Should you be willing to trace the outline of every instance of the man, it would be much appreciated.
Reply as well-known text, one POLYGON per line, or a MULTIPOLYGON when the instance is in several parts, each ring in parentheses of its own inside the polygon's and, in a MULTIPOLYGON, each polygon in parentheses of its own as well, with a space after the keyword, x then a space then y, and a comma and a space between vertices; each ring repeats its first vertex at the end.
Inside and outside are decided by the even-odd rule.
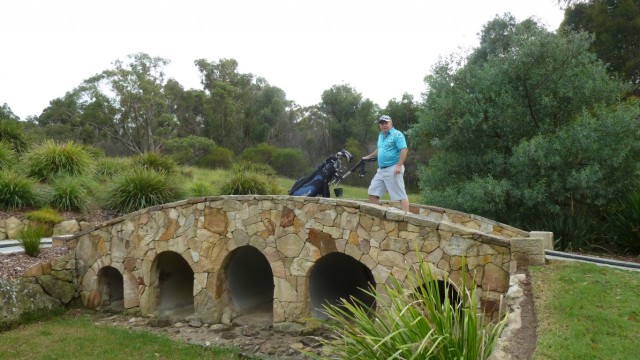
POLYGON ((406 159, 408 151, 405 137, 400 131, 393 128, 392 119, 387 115, 383 115, 377 121, 381 131, 378 138, 377 149, 373 152, 362 159, 367 159, 377 157, 378 165, 378 170, 372 181, 368 190, 370 202, 374 204, 379 204, 380 197, 388 192, 392 201, 400 201, 402 210, 409 212, 409 201, 406 193, 403 176, 404 172, 404 163, 406 159))

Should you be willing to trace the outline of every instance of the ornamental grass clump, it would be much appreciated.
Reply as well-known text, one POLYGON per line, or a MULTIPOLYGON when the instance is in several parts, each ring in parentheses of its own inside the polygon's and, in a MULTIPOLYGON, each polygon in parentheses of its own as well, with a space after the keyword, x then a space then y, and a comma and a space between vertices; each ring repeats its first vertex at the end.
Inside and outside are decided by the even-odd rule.
POLYGON ((367 291, 377 300, 378 311, 374 312, 358 299, 342 299, 341 304, 325 306, 325 311, 329 316, 328 325, 335 337, 323 341, 326 351, 323 358, 334 359, 448 359, 483 360, 490 356, 506 322, 506 316, 496 323, 486 323, 484 314, 479 310, 474 285, 465 290, 466 283, 462 285, 460 296, 452 296, 455 292, 446 279, 441 289, 428 264, 421 261, 417 274, 410 271, 408 280, 404 285, 392 277, 390 285, 386 285, 382 294, 371 290, 367 291))
POLYGON ((54 208, 65 211, 77 211, 86 213, 94 197, 94 189, 97 187, 92 180, 86 177, 76 177, 64 176, 53 179, 50 185, 50 198, 49 202, 54 208))
POLYGON ((77 176, 86 174, 91 175, 94 169, 94 159, 92 155, 88 153, 85 147, 70 141, 66 143, 59 143, 49 140, 31 150, 26 155, 26 165, 30 176, 40 180, 48 181, 58 176, 63 175, 77 176))
POLYGON ((40 196, 37 191, 35 181, 19 174, 9 171, 0 172, 0 208, 4 210, 11 210, 36 206, 40 201, 40 196))
POLYGON ((114 183, 111 188, 106 191, 105 209, 122 214, 128 213, 151 206, 172 202, 181 199, 183 195, 183 191, 179 184, 180 183, 166 173, 162 173, 151 170, 138 168, 124 174, 115 179, 114 183))
POLYGON ((221 185, 220 192, 221 195, 264 195, 281 194, 282 191, 270 174, 275 174, 272 168, 264 164, 257 164, 246 162, 240 162, 232 166, 232 175, 221 185))
POLYGON ((16 161, 16 154, 13 148, 12 144, 4 141, 0 141, 0 170, 6 170, 10 168, 16 161))
POLYGON ((157 172, 163 172, 169 174, 173 174, 177 172, 178 166, 176 162, 170 157, 157 152, 145 152, 145 153, 132 157, 132 163, 134 167, 143 168, 149 170, 153 170, 157 172))
POLYGON ((627 253, 634 255, 640 255, 640 191, 630 194, 629 198, 620 201, 615 209, 606 216, 606 227, 615 247, 627 253))
POLYGON ((53 232, 53 226, 65 220, 56 210, 49 207, 39 209, 26 213, 26 218, 36 226, 40 227, 43 229, 46 236, 51 236, 53 232))
POLYGON ((40 243, 42 238, 46 236, 46 230, 41 226, 26 226, 19 231, 18 236, 18 242, 23 248, 26 254, 32 257, 36 257, 40 254, 41 247, 40 243))

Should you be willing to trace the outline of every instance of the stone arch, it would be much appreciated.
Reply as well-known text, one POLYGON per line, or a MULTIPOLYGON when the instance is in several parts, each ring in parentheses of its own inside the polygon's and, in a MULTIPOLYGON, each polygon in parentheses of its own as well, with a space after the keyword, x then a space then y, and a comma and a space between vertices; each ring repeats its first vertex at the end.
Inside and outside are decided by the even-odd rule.
POLYGON ((194 314, 194 299, 193 295, 194 283, 194 272, 187 261, 179 254, 173 251, 165 251, 160 253, 155 257, 151 266, 150 273, 149 285, 147 289, 152 297, 149 310, 150 313, 158 313, 163 316, 172 317, 184 317, 194 314))
POLYGON ((337 252, 332 252, 318 259, 313 267, 309 270, 309 299, 311 312, 311 316, 324 320, 327 317, 321 310, 325 304, 338 304, 341 298, 348 299, 352 297, 357 299, 373 309, 376 307, 375 298, 363 290, 375 289, 376 284, 372 272, 367 266, 348 255, 337 252))
POLYGON ((123 275, 115 268, 111 266, 105 266, 99 270, 97 274, 98 281, 97 282, 97 296, 98 294, 97 302, 100 307, 112 310, 124 310, 124 284, 123 275))
POLYGON ((224 305, 222 317, 227 320, 239 315, 258 313, 266 314, 271 321, 273 314, 274 286, 273 272, 270 263, 262 252, 253 246, 246 245, 235 248, 228 254, 220 270, 219 281, 221 293, 217 296, 224 305))

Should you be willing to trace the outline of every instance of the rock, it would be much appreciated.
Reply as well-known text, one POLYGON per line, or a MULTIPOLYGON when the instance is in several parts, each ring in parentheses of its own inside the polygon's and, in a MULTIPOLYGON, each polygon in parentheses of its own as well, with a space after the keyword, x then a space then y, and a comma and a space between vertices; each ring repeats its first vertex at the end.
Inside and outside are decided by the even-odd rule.
POLYGON ((63 281, 51 275, 44 275, 36 278, 38 282, 46 292, 55 298, 59 300, 64 304, 68 304, 73 298, 76 290, 74 285, 71 283, 63 281))
POLYGON ((75 220, 69 220, 61 222, 55 225, 53 229, 53 235, 60 235, 73 234, 80 231, 80 227, 79 223, 75 220))
POLYGON ((13 325, 18 323, 24 315, 46 313, 62 309, 62 304, 56 299, 46 294, 42 288, 37 284, 21 279, 10 280, 6 279, 0 279, 0 331, 13 325))
POLYGON ((21 220, 17 219, 17 218, 13 216, 5 220, 5 227, 6 235, 8 239, 18 239, 20 230, 24 227, 24 225, 21 220))

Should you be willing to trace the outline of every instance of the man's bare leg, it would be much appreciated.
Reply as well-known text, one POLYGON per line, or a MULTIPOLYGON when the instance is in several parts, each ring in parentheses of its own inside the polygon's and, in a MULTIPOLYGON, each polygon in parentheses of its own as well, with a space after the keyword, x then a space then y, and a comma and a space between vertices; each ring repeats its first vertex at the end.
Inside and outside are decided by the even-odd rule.
POLYGON ((379 204, 379 199, 381 198, 377 197, 379 196, 369 195, 369 199, 372 204, 379 204))
POLYGON ((410 209, 409 204, 409 200, 407 199, 403 199, 400 201, 402 210, 406 212, 409 212, 410 209))

